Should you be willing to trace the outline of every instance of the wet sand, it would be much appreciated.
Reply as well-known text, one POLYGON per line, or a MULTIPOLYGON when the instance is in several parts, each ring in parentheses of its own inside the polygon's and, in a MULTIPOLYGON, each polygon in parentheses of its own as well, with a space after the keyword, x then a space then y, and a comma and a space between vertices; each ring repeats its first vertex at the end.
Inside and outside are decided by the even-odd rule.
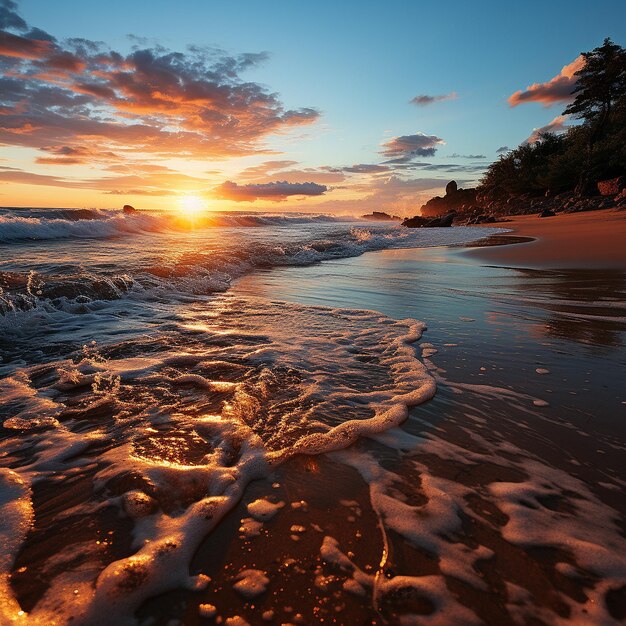
MULTIPOLYGON (((424 359, 439 384, 436 398, 412 410, 409 419, 391 436, 358 442, 359 455, 371 455, 397 479, 391 492, 417 515, 410 530, 401 535, 372 498, 377 488, 351 467, 349 455, 296 458, 279 468, 270 480, 256 482, 220 532, 208 537, 195 562, 199 572, 209 565, 217 585, 204 599, 219 608, 220 615, 239 614, 252 624, 263 623, 262 612, 272 609, 277 623, 383 624, 461 623, 512 624, 596 623, 626 618, 626 586, 617 579, 605 584, 600 574, 590 574, 571 542, 575 538, 609 551, 626 526, 624 453, 626 449, 625 396, 623 389, 626 273, 615 269, 516 269, 486 266, 465 250, 441 249, 385 251, 305 269, 272 271, 242 279, 236 293, 317 304, 375 309, 395 317, 417 317, 430 325, 423 339, 437 351, 424 359), (359 569, 387 579, 441 577, 446 587, 440 602, 408 585, 379 595, 366 588, 361 596, 346 591, 345 582, 354 575, 354 567, 333 563, 321 556, 323 538, 331 535, 359 569), (228 538, 247 515, 245 505, 260 496, 287 504, 258 536, 231 543, 228 538), (232 589, 234 573, 252 567, 263 569, 272 581, 266 594, 245 604, 232 589), (432 531, 428 512, 441 499, 453 501, 461 526, 432 531), (482 585, 450 570, 448 548, 460 559, 459 546, 485 553, 471 568, 482 585), (498 487, 523 490, 526 495, 493 497, 498 487), (288 506, 301 500, 308 502, 305 510, 288 506), (293 524, 307 529, 293 539, 293 524), (405 447, 393 439, 411 438, 405 447)), ((186 606, 184 623, 197 623, 197 599, 186 606)), ((171 596, 150 607, 149 613, 165 611, 171 596)), ((514 245, 498 248, 499 260, 514 251, 514 245)), ((519 232, 536 235, 530 225, 519 232)))
POLYGON ((533 215, 516 216, 501 225, 512 230, 511 236, 534 238, 530 243, 520 243, 506 249, 495 247, 489 247, 468 251, 469 256, 487 263, 494 263, 510 266, 547 268, 626 269, 626 212, 611 209, 602 211, 562 214, 543 219, 533 215))

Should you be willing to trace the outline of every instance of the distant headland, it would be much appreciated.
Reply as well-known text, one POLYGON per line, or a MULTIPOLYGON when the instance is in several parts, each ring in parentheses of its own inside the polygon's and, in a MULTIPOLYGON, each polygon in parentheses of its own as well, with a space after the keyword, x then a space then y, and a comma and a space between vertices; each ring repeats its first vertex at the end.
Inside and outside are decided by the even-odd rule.
POLYGON ((488 167, 476 188, 460 189, 455 181, 447 183, 445 196, 432 198, 421 207, 419 215, 405 220, 403 224, 411 227, 432 225, 427 220, 446 218, 446 223, 473 224, 500 221, 507 216, 537 213, 544 217, 567 213, 614 208, 626 210, 626 50, 607 38, 601 46, 581 55, 585 63, 575 74, 578 78, 573 94, 575 98, 562 113, 582 121, 560 133, 541 133, 502 155, 488 167))

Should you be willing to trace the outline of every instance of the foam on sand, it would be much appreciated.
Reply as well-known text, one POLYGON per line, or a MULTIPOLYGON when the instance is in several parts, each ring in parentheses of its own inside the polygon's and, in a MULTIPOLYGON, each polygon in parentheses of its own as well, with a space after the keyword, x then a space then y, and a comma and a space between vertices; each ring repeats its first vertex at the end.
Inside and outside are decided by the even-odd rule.
MULTIPOLYGON (((5 422, 19 418, 26 421, 0 444, 7 461, 28 450, 28 460, 4 477, 7 483, 5 509, 16 513, 4 517, 11 555, 3 567, 8 575, 14 556, 24 541, 32 515, 31 484, 52 494, 64 489, 56 476, 86 480, 86 500, 75 505, 71 515, 91 517, 113 507, 132 524, 132 540, 124 555, 107 556, 108 542, 62 536, 63 547, 54 557, 58 571, 28 615, 29 623, 50 624, 72 617, 75 625, 133 624, 135 611, 144 601, 176 588, 195 590, 210 587, 208 575, 189 575, 189 563, 202 540, 240 500, 249 481, 269 475, 277 465, 297 454, 312 455, 347 447, 360 437, 383 432, 406 419, 408 408, 433 396, 434 381, 417 357, 412 344, 419 339, 425 326, 414 320, 396 321, 374 312, 325 308, 225 297, 210 310, 202 306, 186 311, 184 323, 158 337, 144 337, 120 346, 89 346, 73 359, 21 369, 2 382, 10 392, 0 402, 5 422), (44 406, 56 421, 44 424, 38 421, 44 406), (73 567, 75 557, 90 567, 73 567), (149 358, 135 356, 147 352, 145 342, 151 346, 149 358), (185 346, 185 350, 172 350, 172 345, 185 346)), ((244 534, 261 530, 251 522, 267 522, 285 503, 262 498, 248 504, 249 520, 243 519, 244 534)), ((262 571, 243 571, 235 589, 250 597, 262 592, 268 583, 262 571)), ((6 583, 4 589, 6 619, 16 619, 21 609, 6 583)), ((63 524, 67 512, 52 513, 49 525, 63 524)), ((306 526, 293 524, 293 537, 305 536, 306 526)))

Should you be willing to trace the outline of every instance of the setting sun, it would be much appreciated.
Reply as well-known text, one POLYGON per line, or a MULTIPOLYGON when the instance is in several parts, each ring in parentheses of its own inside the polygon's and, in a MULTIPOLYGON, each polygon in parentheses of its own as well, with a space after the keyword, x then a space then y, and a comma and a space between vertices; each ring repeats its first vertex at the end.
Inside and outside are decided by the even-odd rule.
POLYGON ((194 195, 184 195, 179 198, 178 206, 180 211, 189 216, 194 215, 202 211, 206 208, 205 202, 200 196, 194 195))

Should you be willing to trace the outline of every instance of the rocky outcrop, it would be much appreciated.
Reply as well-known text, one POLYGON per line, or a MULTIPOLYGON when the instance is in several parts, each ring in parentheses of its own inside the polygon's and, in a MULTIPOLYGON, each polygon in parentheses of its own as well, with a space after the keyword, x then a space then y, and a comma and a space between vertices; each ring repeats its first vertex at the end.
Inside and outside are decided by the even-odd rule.
POLYGON ((421 207, 421 216, 405 220, 404 224, 410 227, 419 227, 426 226, 430 219, 453 213, 455 224, 485 224, 504 221, 506 216, 533 214, 548 217, 558 213, 583 212, 614 208, 626 211, 626 176, 621 176, 594 184, 595 195, 581 195, 577 189, 557 194, 549 191, 542 195, 528 193, 503 198, 495 194, 473 189, 459 189, 454 181, 450 181, 446 187, 446 195, 442 197, 434 197, 421 207))
POLYGON ((446 192, 446 196, 451 196, 457 192, 458 190, 458 186, 455 180, 449 182, 446 186, 445 190, 446 192))
POLYGON ((470 207, 477 204, 477 190, 473 188, 469 189, 462 189, 458 188, 456 181, 450 181, 446 187, 446 195, 443 197, 434 197, 421 207, 420 211, 422 216, 427 217, 436 217, 444 215, 453 211, 465 211, 470 207))
POLYGON ((411 218, 406 218, 402 223, 403 226, 411 228, 434 227, 451 227, 455 217, 455 213, 451 213, 444 216, 430 219, 420 216, 415 216, 411 218))
POLYGON ((398 221, 402 219, 398 216, 392 215, 387 214, 389 213, 374 211, 370 214, 361 215, 361 219, 373 221, 398 221))
POLYGON ((597 183, 597 188, 599 192, 602 196, 609 196, 616 195, 622 192, 626 187, 626 177, 621 176, 612 179, 601 181, 597 183))
POLYGON ((130 205, 124 205, 122 211, 123 209, 123 213, 128 214, 134 213, 137 212, 137 209, 130 205))

